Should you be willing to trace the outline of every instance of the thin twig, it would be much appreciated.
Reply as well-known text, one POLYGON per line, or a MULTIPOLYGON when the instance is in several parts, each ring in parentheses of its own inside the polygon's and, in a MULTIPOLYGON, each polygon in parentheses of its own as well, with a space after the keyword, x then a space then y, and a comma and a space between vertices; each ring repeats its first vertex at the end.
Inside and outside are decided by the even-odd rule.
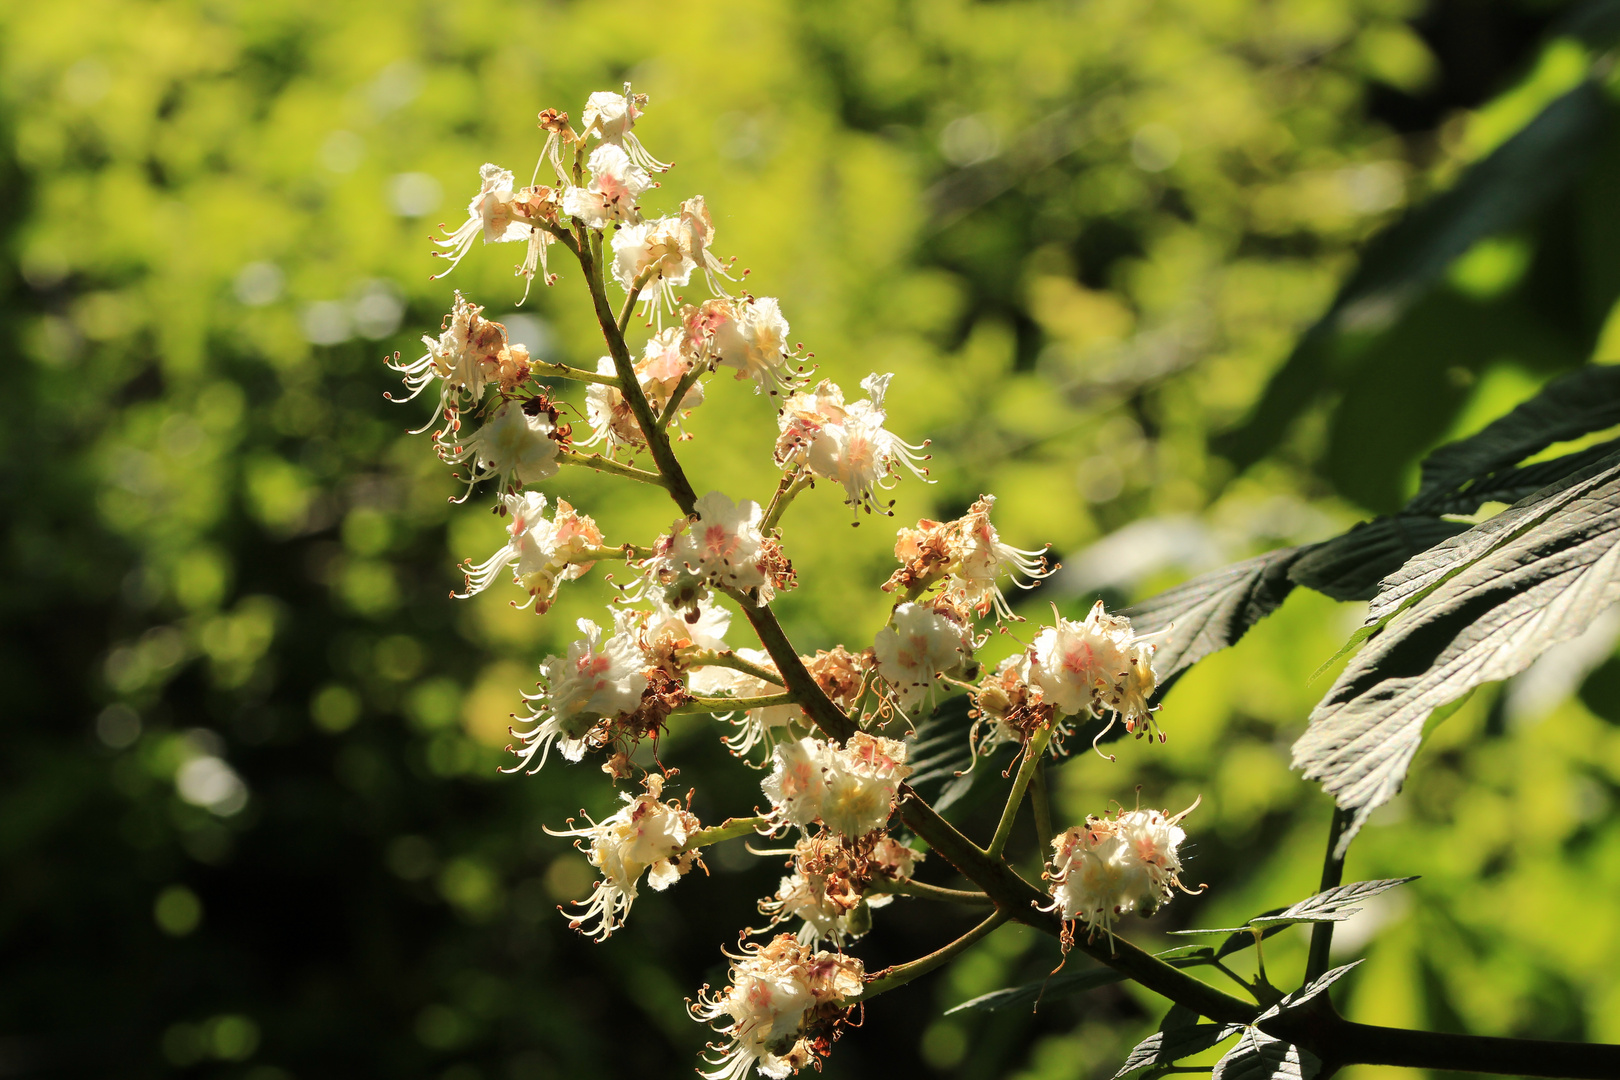
POLYGON ((871 977, 863 989, 860 1000, 864 1001, 902 985, 943 965, 983 938, 1007 920, 1007 914, 998 910, 966 934, 940 949, 917 960, 885 969, 871 977))

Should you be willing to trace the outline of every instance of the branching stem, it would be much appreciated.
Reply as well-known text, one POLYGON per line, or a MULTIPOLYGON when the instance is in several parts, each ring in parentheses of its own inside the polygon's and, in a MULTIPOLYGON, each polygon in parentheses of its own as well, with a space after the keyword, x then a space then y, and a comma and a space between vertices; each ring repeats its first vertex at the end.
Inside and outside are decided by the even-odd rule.
POLYGON ((689 837, 683 850, 694 850, 740 836, 757 833, 760 827, 766 824, 767 820, 763 815, 743 818, 730 818, 719 825, 699 830, 689 837))
POLYGON ((911 880, 895 881, 885 878, 873 878, 869 885, 870 891, 975 906, 993 906, 994 902, 987 894, 977 891, 949 889, 911 880))
POLYGON ((572 465, 641 482, 668 490, 668 482, 658 474, 614 461, 597 453, 586 455, 574 453, 560 454, 557 460, 559 464, 572 465))
POLYGON ((894 966, 877 973, 867 983, 860 998, 863 1002, 906 983, 943 965, 983 938, 1007 920, 1007 914, 998 910, 966 934, 933 953, 908 963, 894 966))
POLYGON ((996 831, 985 853, 990 858, 999 860, 1011 833, 1022 800, 1045 752, 1052 733, 1050 727, 1040 727, 1032 734, 1025 746, 1024 757, 1016 774, 996 831))
POLYGON ((702 714, 725 713, 773 706, 794 704, 794 696, 790 693, 751 697, 723 698, 695 697, 670 711, 671 715, 682 714, 702 714))
MULTIPOLYGON (((1343 857, 1334 855, 1341 836, 1354 814, 1335 806, 1331 821, 1319 892, 1335 888, 1342 883, 1343 857)), ((1313 924, 1304 981, 1309 983, 1325 973, 1329 966, 1334 922, 1324 921, 1313 924)))

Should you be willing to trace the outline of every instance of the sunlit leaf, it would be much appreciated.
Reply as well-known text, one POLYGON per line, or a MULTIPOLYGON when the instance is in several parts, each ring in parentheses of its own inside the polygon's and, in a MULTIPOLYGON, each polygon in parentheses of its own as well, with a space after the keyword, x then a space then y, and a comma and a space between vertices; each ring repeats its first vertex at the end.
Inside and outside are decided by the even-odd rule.
POLYGON ((1325 891, 1294 904, 1275 915, 1261 916, 1250 920, 1250 926, 1259 927, 1282 926, 1308 922, 1344 921, 1362 909, 1354 905, 1388 890, 1416 879, 1412 876, 1398 879, 1382 879, 1357 882, 1325 891))
POLYGON ((1553 644, 1578 636, 1620 593, 1620 465, 1613 463, 1527 501, 1418 556, 1390 578, 1370 608, 1364 634, 1372 641, 1352 661, 1312 714, 1307 732, 1295 743, 1293 764, 1335 796, 1339 806, 1355 812, 1336 849, 1341 855, 1372 810, 1397 794, 1431 712, 1479 685, 1517 674, 1553 644))
POLYGON ((1212 1080, 1309 1080, 1321 1070, 1321 1061, 1310 1052, 1267 1035, 1256 1028, 1246 1028, 1237 1044, 1213 1067, 1212 1080))
POLYGON ((1130 1073, 1149 1066, 1168 1065, 1209 1049, 1242 1030, 1240 1025, 1195 1024, 1165 1028, 1147 1037, 1131 1051, 1122 1067, 1115 1075, 1115 1080, 1130 1073))
POLYGON ((1339 600, 1370 600, 1382 578, 1396 571, 1411 557, 1467 529, 1468 525, 1429 516, 1401 514, 1358 524, 1341 536, 1307 547, 1291 565, 1288 572, 1291 581, 1339 600))

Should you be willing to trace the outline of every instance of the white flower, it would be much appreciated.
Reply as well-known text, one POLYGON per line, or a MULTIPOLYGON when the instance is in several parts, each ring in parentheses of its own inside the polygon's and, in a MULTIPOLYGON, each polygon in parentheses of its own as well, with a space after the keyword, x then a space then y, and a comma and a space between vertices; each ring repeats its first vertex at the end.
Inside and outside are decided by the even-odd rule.
POLYGON ((553 437, 555 428, 551 418, 544 410, 530 416, 520 400, 503 403, 484 425, 469 437, 462 440, 454 426, 439 437, 440 458, 452 465, 472 461, 473 468, 468 478, 469 487, 485 479, 498 478, 500 488, 537 483, 557 474, 559 445, 553 437))
POLYGON ((802 828, 819 820, 831 831, 853 839, 867 835, 887 823, 900 784, 913 771, 905 763, 906 747, 899 741, 857 732, 839 749, 811 737, 780 743, 773 750, 774 770, 761 784, 773 807, 772 826, 798 825, 802 828))
POLYGON ((1183 888, 1179 878, 1181 864, 1177 850, 1186 835, 1177 823, 1197 806, 1191 807, 1171 817, 1166 812, 1137 810, 1120 813, 1115 819, 1088 817, 1086 825, 1073 827, 1054 839, 1050 876, 1053 902, 1046 910, 1060 911, 1062 919, 1083 921, 1090 935, 1100 929, 1110 935, 1115 918, 1133 911, 1146 918, 1172 899, 1176 889, 1183 888))
MULTIPOLYGON (((692 366, 692 358, 688 351, 688 340, 683 330, 670 327, 647 341, 642 357, 634 366, 638 381, 654 415, 661 415, 692 366)), ((618 388, 605 384, 593 384, 587 389, 586 402, 587 420, 592 428, 592 436, 578 445, 587 446, 604 443, 610 452, 623 447, 641 447, 646 442, 627 400, 618 388)), ((704 396, 701 383, 694 381, 685 389, 680 405, 683 412, 703 404, 704 396)), ((597 366, 597 374, 616 375, 616 366, 611 357, 601 357, 597 366)))
POLYGON ((763 1075, 778 1080, 814 1062, 826 1049, 838 1021, 862 991, 866 974, 860 959, 812 949, 785 933, 764 946, 751 945, 733 959, 728 987, 712 998, 705 987, 692 1011, 695 1018, 705 1022, 730 1021, 717 1031, 731 1040, 726 1045, 711 1044, 713 1070, 700 1073, 708 1080, 741 1080, 753 1066, 763 1075))
POLYGON ((785 404, 779 420, 780 433, 775 451, 778 464, 800 463, 817 476, 835 480, 845 487, 850 506, 871 505, 875 489, 893 487, 898 466, 903 466, 925 481, 927 473, 921 465, 923 447, 903 442, 883 427, 886 416, 882 404, 891 375, 873 375, 861 381, 870 398, 846 405, 840 388, 825 379, 811 392, 794 394, 785 404))
POLYGON ((821 801, 820 817, 827 828, 846 837, 857 838, 883 827, 888 820, 901 783, 913 770, 904 763, 907 752, 905 743, 856 731, 843 747, 830 751, 825 757, 824 790, 821 801))
POLYGON ((694 507, 696 517, 676 537, 673 553, 674 562, 684 565, 711 584, 740 590, 761 589, 761 603, 769 600, 770 582, 759 560, 763 538, 759 528, 764 512, 757 502, 749 500, 734 502, 720 491, 712 491, 697 500, 694 507))
POLYGON ((706 600, 689 609, 673 609, 660 598, 654 597, 652 611, 648 613, 641 631, 643 641, 650 651, 665 651, 693 646, 721 652, 727 648, 724 638, 732 618, 729 611, 706 600))
POLYGON ((634 222, 640 219, 635 201, 653 184, 645 169, 631 162, 622 148, 610 143, 604 143, 591 153, 588 163, 592 178, 587 188, 569 187, 563 195, 561 206, 563 215, 578 219, 590 228, 603 228, 613 222, 634 222))
POLYGON ((482 307, 469 302, 457 290, 452 309, 437 340, 425 334, 422 338, 426 351, 423 356, 408 364, 399 364, 397 354, 388 366, 406 376, 403 380, 412 393, 401 401, 412 401, 437 380, 441 382, 441 399, 431 419, 415 432, 425 431, 444 412, 456 412, 463 398, 475 403, 481 398, 489 381, 498 377, 502 366, 500 355, 508 347, 504 325, 481 318, 482 307))
POLYGON ((627 82, 622 94, 611 92, 595 92, 588 97, 581 119, 584 136, 595 136, 607 143, 622 146, 630 159, 645 170, 660 172, 668 170, 671 166, 652 157, 645 149, 631 130, 636 120, 644 110, 647 100, 646 95, 633 94, 627 82))
POLYGON ((1157 682, 1150 661, 1155 647, 1135 637, 1127 618, 1107 614, 1099 600, 1082 623, 1057 617, 1056 626, 1042 630, 1034 639, 1030 680, 1058 710, 1071 715, 1099 715, 1109 710, 1123 717, 1127 731, 1152 730, 1152 712, 1147 703, 1157 682))
POLYGON ((939 674, 952 670, 968 658, 969 646, 966 628, 947 616, 925 605, 904 602, 895 609, 892 624, 877 633, 874 644, 878 672, 889 682, 902 709, 910 710, 925 699, 934 687, 939 674))
POLYGON ((825 876, 819 875, 806 875, 796 870, 791 875, 781 878, 778 891, 774 898, 760 903, 761 911, 772 919, 773 924, 797 917, 803 921, 796 938, 805 945, 814 946, 826 939, 838 947, 863 935, 851 930, 849 917, 854 909, 846 910, 827 896, 825 876))
POLYGON ((531 703, 529 719, 536 724, 530 731, 515 733, 523 745, 516 752, 521 761, 506 771, 524 768, 533 773, 543 766, 554 741, 567 761, 579 761, 587 748, 590 736, 600 723, 624 716, 639 707, 647 682, 641 651, 633 634, 621 628, 603 644, 601 628, 583 618, 576 624, 585 637, 570 644, 566 658, 551 656, 541 665, 543 688, 539 694, 523 696, 531 703))
POLYGON ((824 772, 829 751, 825 743, 808 737, 779 743, 773 749, 774 771, 762 780, 762 789, 773 808, 772 819, 777 826, 790 824, 804 827, 819 819, 827 788, 824 772))
POLYGON ((792 367, 796 354, 789 341, 789 326, 775 297, 747 298, 736 304, 726 301, 704 305, 702 311, 706 327, 713 335, 713 349, 721 364, 736 370, 738 379, 753 378, 756 384, 756 392, 776 393, 778 389, 791 389, 802 382, 802 378, 792 367))
POLYGON ((481 188, 469 203, 467 220, 445 239, 434 242, 448 250, 437 255, 451 260, 449 267, 435 278, 442 277, 455 267, 471 247, 475 239, 482 234, 485 244, 527 240, 533 228, 514 213, 514 177, 511 172, 491 163, 485 163, 480 170, 481 188))
POLYGON ((548 501, 539 491, 500 495, 509 522, 506 528, 511 540, 481 564, 463 563, 466 576, 465 593, 455 595, 465 599, 486 590, 504 568, 514 566, 513 580, 530 594, 530 600, 541 613, 548 610, 560 581, 576 579, 590 570, 592 561, 574 561, 602 545, 602 537, 591 517, 577 514, 567 502, 559 499, 553 519, 543 516, 548 501))
POLYGON ((702 827, 698 819, 677 801, 659 802, 664 778, 654 773, 646 778, 646 793, 633 798, 626 792, 620 796, 628 804, 600 823, 592 821, 588 827, 561 831, 545 830, 552 835, 589 839, 588 860, 603 873, 588 899, 576 905, 585 908, 570 923, 600 942, 621 926, 637 894, 637 882, 645 872, 654 891, 663 891, 698 863, 698 853, 684 851, 689 838, 702 827), (594 919, 599 921, 593 930, 583 926, 594 919))
POLYGON ((646 276, 644 286, 662 290, 686 285, 697 264, 688 252, 689 243, 685 242, 683 222, 680 217, 664 217, 621 227, 613 237, 612 246, 615 255, 613 269, 615 277, 627 292, 646 276))
MULTIPOLYGON (((968 513, 957 524, 955 563, 946 585, 946 594, 977 610, 981 618, 993 608, 1000 618, 1012 618, 1013 614, 997 582, 1004 575, 1022 575, 1032 580, 1050 575, 1041 551, 1018 549, 1003 542, 988 518, 995 501, 994 495, 985 495, 973 504, 968 513)), ((1020 587, 1030 588, 1015 578, 1020 587)))

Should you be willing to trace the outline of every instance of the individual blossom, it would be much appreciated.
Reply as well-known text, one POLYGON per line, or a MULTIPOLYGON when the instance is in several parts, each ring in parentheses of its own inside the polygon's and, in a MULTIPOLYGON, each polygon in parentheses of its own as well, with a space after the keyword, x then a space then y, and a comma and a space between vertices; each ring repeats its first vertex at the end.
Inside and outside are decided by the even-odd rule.
MULTIPOLYGON (((634 368, 643 393, 654 415, 661 416, 678 390, 682 392, 680 407, 683 412, 701 405, 704 399, 703 388, 697 381, 689 382, 682 391, 681 385, 695 361, 688 349, 684 331, 670 327, 649 340, 634 368)), ((581 446, 602 443, 611 451, 624 447, 645 446, 645 438, 625 396, 616 386, 597 383, 587 389, 586 414, 593 433, 581 446)), ((611 357, 601 357, 596 368, 599 374, 613 376, 618 372, 611 357)))
POLYGON ((660 312, 674 310, 675 290, 686 285, 698 264, 692 257, 682 218, 676 215, 622 226, 614 236, 611 244, 614 252, 613 274, 627 293, 640 287, 646 299, 646 303, 660 312))
POLYGON ((536 483, 557 475, 560 448, 557 429, 550 414, 542 408, 531 412, 529 403, 514 400, 503 403, 477 431, 463 439, 455 426, 442 434, 438 441, 440 458, 450 464, 473 463, 468 479, 469 488, 486 479, 497 478, 502 489, 536 483))
POLYGON ((1134 634, 1128 618, 1108 614, 1099 600, 1083 622, 1056 617, 1056 625, 1042 630, 1033 642, 1030 681, 1041 688, 1047 701, 1062 712, 1073 716, 1096 715, 1111 711, 1123 720, 1127 731, 1140 735, 1155 730, 1149 701, 1157 682, 1150 662, 1155 647, 1134 634))
POLYGON ((887 591, 917 591, 943 580, 942 597, 954 606, 965 608, 984 618, 993 610, 1000 619, 1015 618, 998 583, 1001 578, 1010 576, 1020 588, 1032 586, 1016 579, 1020 575, 1032 581, 1048 576, 1056 567, 1047 567, 1043 551, 1020 550, 1003 542, 988 518, 996 497, 984 494, 959 520, 943 523, 922 519, 915 529, 899 529, 894 553, 902 565, 882 587, 887 591))
POLYGON ((649 663, 674 671, 685 669, 680 654, 683 650, 700 649, 719 651, 727 649, 724 637, 729 628, 732 613, 707 600, 686 609, 670 607, 659 597, 654 597, 651 611, 632 613, 632 617, 640 620, 639 631, 640 641, 649 663))
POLYGON ((826 744, 812 737, 779 742, 772 750, 773 771, 762 780, 762 790, 773 808, 770 818, 774 829, 794 825, 802 828, 819 820, 827 792, 826 769, 830 751, 826 744))
POLYGON ((939 675, 955 669, 969 658, 970 641, 967 629, 951 617, 925 605, 907 602, 896 608, 890 625, 878 631, 873 644, 877 671, 890 685, 901 708, 911 710, 926 699, 935 687, 939 675))
POLYGON ((1176 889, 1186 891, 1180 880, 1181 862, 1177 850, 1186 836, 1178 823, 1195 808, 1198 803, 1175 815, 1153 810, 1120 811, 1116 817, 1088 817, 1085 825, 1070 828, 1053 840, 1053 856, 1048 871, 1053 901, 1045 910, 1058 911, 1063 921, 1083 923, 1090 939, 1099 929, 1111 937, 1115 918, 1134 912, 1146 918, 1172 899, 1176 889))
POLYGON ((482 317, 483 307, 468 302, 458 290, 438 338, 425 335, 421 338, 427 350, 423 356, 407 364, 401 364, 397 353, 388 366, 404 375, 404 382, 411 393, 401 401, 412 401, 437 381, 441 389, 440 401, 429 421, 413 433, 425 431, 444 413, 455 414, 463 400, 476 402, 481 398, 492 375, 498 376, 502 368, 501 353, 508 348, 505 326, 482 317))
POLYGON ((577 625, 584 637, 570 644, 566 657, 549 656, 542 666, 542 691, 524 697, 530 704, 531 730, 514 733, 523 745, 515 751, 520 761, 506 771, 525 769, 532 773, 543 767, 554 742, 566 760, 579 761, 590 744, 607 740, 599 729, 637 710, 648 685, 643 656, 633 633, 622 625, 604 642, 601 628, 588 619, 580 619, 577 625))
POLYGON ((801 837, 795 846, 790 875, 783 877, 776 895, 760 902, 760 911, 769 917, 773 927, 794 917, 803 920, 797 938, 812 947, 826 940, 839 947, 863 936, 871 927, 871 910, 887 905, 894 897, 888 892, 871 893, 868 888, 875 877, 894 883, 908 879, 921 855, 883 833, 872 833, 854 840, 828 832, 801 837))
POLYGON ((905 443, 883 427, 886 417, 883 402, 891 375, 871 375, 861 382, 870 397, 846 405, 841 389, 825 379, 813 391, 794 394, 784 405, 779 421, 776 461, 784 466, 793 462, 809 469, 812 474, 843 484, 850 506, 871 508, 875 490, 892 488, 901 466, 925 481, 927 477, 921 446, 905 443))
POLYGON ((1023 744, 1039 727, 1053 728, 1051 747, 1054 754, 1062 753, 1062 738, 1070 732, 1045 700, 1041 688, 1030 683, 1031 662, 1028 649, 1002 660, 994 671, 983 679, 974 695, 973 723, 970 738, 975 760, 1002 743, 1023 744))
POLYGON ((658 160, 648 153, 632 131, 635 122, 646 108, 647 96, 643 94, 632 94, 630 83, 626 83, 622 94, 609 91, 592 93, 588 98, 581 119, 584 136, 594 136, 606 143, 621 147, 629 159, 641 168, 650 172, 665 172, 672 166, 658 160))
POLYGON ((698 310, 698 318, 712 336, 714 353, 721 365, 735 369, 738 381, 750 377, 756 384, 756 393, 774 393, 791 389, 802 382, 802 377, 794 368, 798 355, 789 341, 790 327, 774 297, 759 297, 734 302, 727 300, 711 301, 698 310))
POLYGON ((764 945, 744 945, 740 954, 733 955, 728 986, 712 997, 705 986, 691 1012, 697 1020, 714 1024, 728 1042, 711 1045, 710 1070, 700 1072, 708 1080, 740 1080, 754 1067, 762 1075, 778 1080, 816 1062, 825 1055, 848 1009, 861 994, 866 976, 860 959, 813 949, 784 933, 764 945))
POLYGON ((614 222, 634 223, 640 218, 636 200, 653 184, 645 169, 633 163, 622 148, 610 143, 603 143, 587 159, 592 178, 586 187, 568 187, 561 200, 561 214, 579 220, 588 227, 601 229, 614 222))
POLYGON ((863 687, 864 678, 875 662, 871 649, 853 655, 840 644, 829 650, 818 650, 813 657, 800 657, 808 672, 833 703, 845 711, 852 708, 863 687))
POLYGON ((764 540, 759 527, 763 517, 763 509, 753 500, 733 501, 721 492, 712 491, 698 499, 694 506, 694 517, 676 532, 672 556, 675 563, 686 568, 711 585, 746 591, 759 589, 760 604, 768 603, 773 592, 772 583, 761 563, 764 540))
POLYGON ((573 837, 602 875, 588 899, 575 905, 585 909, 571 918, 570 926, 601 942, 623 923, 638 893, 637 885, 643 874, 654 891, 663 891, 701 862, 698 851, 685 849, 688 842, 701 827, 699 819, 677 801, 660 801, 664 777, 652 773, 645 780, 645 793, 636 797, 621 793, 626 805, 600 823, 590 821, 587 827, 559 831, 545 830, 552 835, 573 837))
POLYGON ((530 601, 541 614, 551 608, 560 581, 580 578, 595 564, 588 556, 602 547, 602 535, 591 517, 579 514, 565 501, 559 499, 552 518, 545 517, 546 497, 537 491, 500 495, 507 523, 508 542, 481 564, 463 563, 467 584, 460 598, 468 598, 487 589, 505 567, 513 567, 513 581, 529 593, 530 601))
POLYGON ((857 838, 883 827, 890 817, 900 784, 914 770, 904 763, 908 752, 905 743, 856 731, 842 747, 828 752, 825 758, 824 783, 820 812, 823 824, 829 829, 846 837, 857 838))
POLYGON ((467 220, 445 239, 434 242, 447 250, 433 254, 450 260, 450 265, 434 279, 445 276, 456 267, 481 235, 484 243, 527 242, 530 250, 516 272, 531 282, 537 268, 544 269, 546 247, 554 240, 548 231, 538 226, 540 221, 555 221, 555 200, 550 188, 537 187, 515 192, 513 173, 487 162, 480 170, 481 188, 469 203, 467 220))

